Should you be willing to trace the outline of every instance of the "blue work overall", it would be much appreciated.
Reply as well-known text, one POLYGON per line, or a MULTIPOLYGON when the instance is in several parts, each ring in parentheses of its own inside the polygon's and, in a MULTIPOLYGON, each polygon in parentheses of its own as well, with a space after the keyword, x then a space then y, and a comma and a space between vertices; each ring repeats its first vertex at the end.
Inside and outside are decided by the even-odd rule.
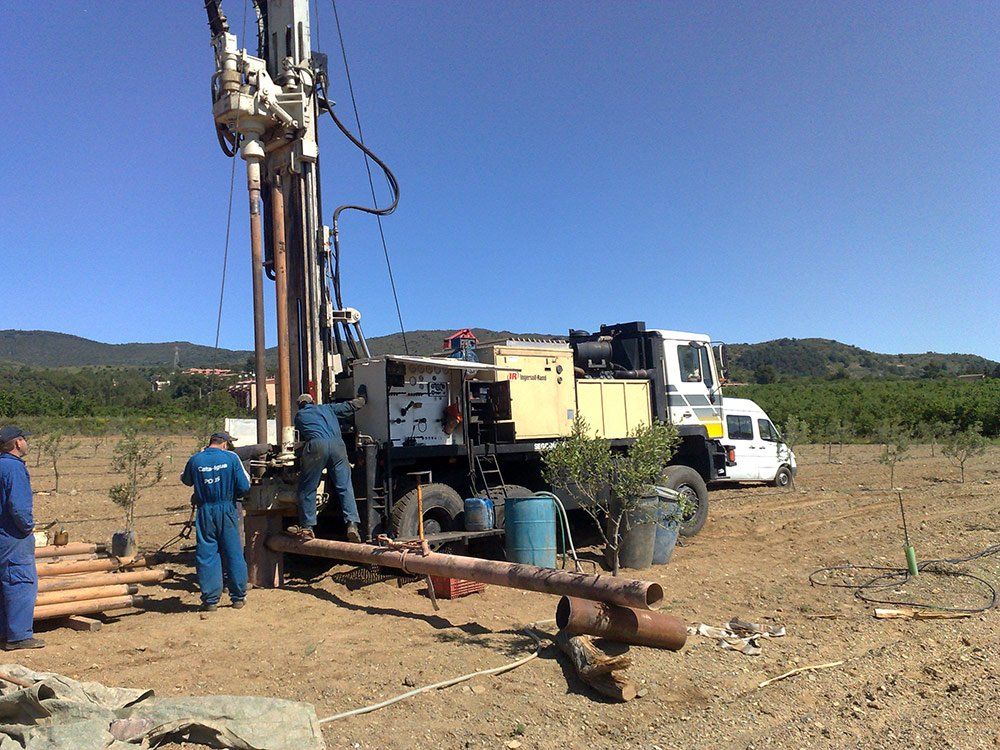
POLYGON ((301 440, 305 441, 301 455, 301 470, 298 491, 300 527, 311 528, 317 524, 317 510, 316 493, 325 468, 328 484, 339 500, 345 523, 359 523, 359 517, 345 444, 341 432, 338 417, 353 414, 358 408, 356 404, 349 402, 332 404, 305 404, 299 408, 294 421, 301 440))
POLYGON ((216 605, 221 597, 224 579, 232 601, 241 601, 246 598, 247 570, 239 528, 239 513, 236 500, 246 494, 250 487, 249 477, 238 456, 233 452, 209 446, 190 458, 181 477, 181 481, 194 489, 196 537, 196 569, 203 605, 216 605))
POLYGON ((33 530, 32 492, 28 470, 22 459, 9 453, 0 453, 0 627, 0 638, 9 643, 33 638, 33 616, 38 584, 35 562, 33 530))

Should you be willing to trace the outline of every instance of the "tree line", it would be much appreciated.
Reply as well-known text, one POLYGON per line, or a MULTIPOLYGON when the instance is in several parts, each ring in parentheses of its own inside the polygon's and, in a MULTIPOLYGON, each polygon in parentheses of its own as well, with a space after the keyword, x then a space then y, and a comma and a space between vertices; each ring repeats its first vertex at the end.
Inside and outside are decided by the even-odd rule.
POLYGON ((791 416, 808 423, 815 442, 878 441, 879 432, 887 424, 896 424, 929 441, 935 425, 946 425, 946 432, 965 431, 977 425, 987 438, 1000 438, 1000 379, 968 381, 949 379, 909 379, 824 380, 803 378, 773 383, 724 388, 725 395, 752 399, 764 409, 776 424, 785 424, 791 416))
POLYGON ((236 416, 240 410, 227 389, 230 381, 210 376, 160 373, 140 368, 111 367, 50 369, 25 366, 0 365, 0 423, 17 420, 49 431, 49 425, 65 425, 76 431, 94 435, 111 426, 136 423, 156 430, 190 426, 211 417, 236 416), (169 381, 161 390, 154 390, 154 380, 169 381))

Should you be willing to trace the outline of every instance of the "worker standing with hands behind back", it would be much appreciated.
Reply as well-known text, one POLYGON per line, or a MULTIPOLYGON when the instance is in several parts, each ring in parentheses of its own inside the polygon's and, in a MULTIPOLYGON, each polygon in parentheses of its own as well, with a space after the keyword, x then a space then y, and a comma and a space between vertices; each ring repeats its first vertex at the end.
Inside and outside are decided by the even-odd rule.
POLYGON ((249 493, 250 479, 238 455, 229 449, 234 439, 227 432, 217 432, 210 437, 209 445, 189 459, 180 480, 194 489, 196 541, 196 569, 202 601, 202 609, 207 612, 215 611, 222 594, 224 575, 233 608, 244 607, 248 575, 240 532, 237 499, 249 493))
POLYGON ((34 545, 33 499, 29 474, 23 459, 28 450, 27 433, 17 427, 7 426, 0 429, 0 620, 2 645, 5 651, 44 648, 44 641, 33 637, 33 616, 37 590, 37 576, 34 545))
POLYGON ((347 402, 316 405, 312 396, 306 392, 299 396, 294 425, 304 443, 301 455, 301 469, 298 493, 300 526, 288 530, 303 540, 315 538, 313 529, 317 522, 316 492, 325 469, 328 481, 340 502, 348 541, 357 543, 361 541, 357 525, 360 520, 353 488, 350 465, 338 418, 353 414, 367 404, 367 388, 361 385, 357 397, 347 402))

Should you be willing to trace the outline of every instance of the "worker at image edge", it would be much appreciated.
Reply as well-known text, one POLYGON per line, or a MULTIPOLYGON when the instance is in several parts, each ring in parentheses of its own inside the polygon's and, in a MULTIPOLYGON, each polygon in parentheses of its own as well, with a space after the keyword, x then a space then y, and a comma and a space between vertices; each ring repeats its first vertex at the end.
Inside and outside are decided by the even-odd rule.
POLYGON ((27 432, 13 426, 0 427, 0 623, 2 630, 0 636, 4 650, 32 649, 44 647, 44 642, 33 635, 33 618, 38 585, 34 546, 33 498, 30 478, 24 458, 28 451, 27 432))
POLYGON ((181 476, 181 481, 194 489, 196 544, 196 571, 204 611, 215 611, 221 597, 224 579, 234 608, 242 608, 245 602, 248 575, 243 549, 237 500, 250 492, 250 478, 238 455, 229 449, 235 439, 226 432, 217 432, 210 437, 209 445, 189 459, 181 476))
POLYGON ((305 393, 299 396, 294 425, 304 443, 300 457, 301 469, 298 491, 299 527, 289 531, 304 539, 314 538, 314 528, 317 522, 316 492, 325 469, 327 473, 327 483, 340 502, 348 541, 361 542, 357 525, 360 520, 353 488, 351 470, 339 422, 340 417, 353 414, 367 403, 367 391, 363 385, 357 397, 347 402, 316 405, 311 394, 305 393))

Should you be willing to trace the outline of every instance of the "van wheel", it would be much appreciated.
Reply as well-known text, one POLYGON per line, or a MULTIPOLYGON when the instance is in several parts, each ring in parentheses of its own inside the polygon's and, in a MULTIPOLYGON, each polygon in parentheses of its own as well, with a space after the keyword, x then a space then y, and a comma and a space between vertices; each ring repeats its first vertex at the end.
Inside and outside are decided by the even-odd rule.
POLYGON ((783 488, 790 486, 792 480, 792 476, 790 468, 786 466, 781 466, 778 470, 772 482, 772 486, 783 488))
MULTIPOLYGON (((425 535, 433 534, 461 529, 464 504, 460 495, 450 486, 439 483, 431 483, 422 486, 422 497, 424 528, 425 535)), ((412 539, 418 537, 418 516, 417 489, 414 488, 397 499, 393 506, 391 516, 391 531, 394 539, 412 539)))
POLYGON ((705 483, 701 476, 692 468, 685 466, 667 466, 662 477, 663 486, 680 492, 693 504, 693 508, 682 518, 679 528, 679 532, 682 536, 689 537, 696 535, 702 528, 707 520, 709 507, 708 500, 708 491, 705 483))

